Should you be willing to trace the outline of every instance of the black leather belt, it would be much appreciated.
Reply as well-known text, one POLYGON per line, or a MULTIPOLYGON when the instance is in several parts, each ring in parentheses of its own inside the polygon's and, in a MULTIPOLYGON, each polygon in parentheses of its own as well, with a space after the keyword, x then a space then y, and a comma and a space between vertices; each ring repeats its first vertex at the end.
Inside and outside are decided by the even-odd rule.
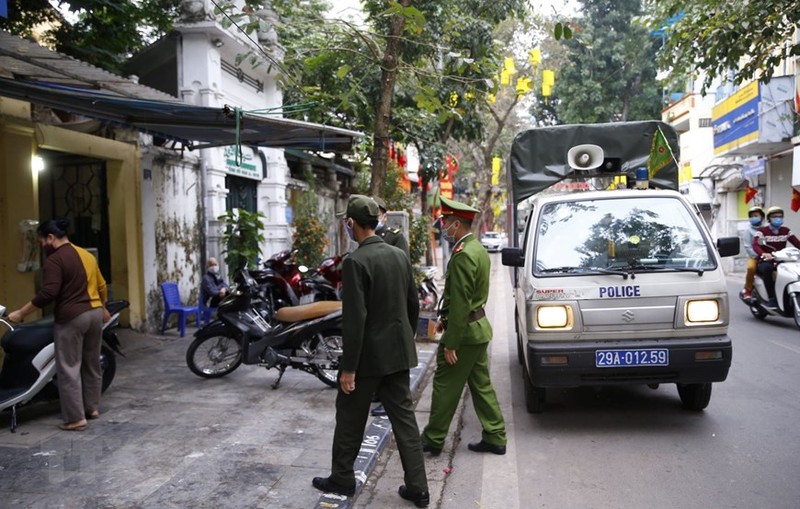
POLYGON ((484 308, 481 308, 477 310, 469 313, 468 318, 468 322, 473 322, 485 317, 485 312, 484 308))

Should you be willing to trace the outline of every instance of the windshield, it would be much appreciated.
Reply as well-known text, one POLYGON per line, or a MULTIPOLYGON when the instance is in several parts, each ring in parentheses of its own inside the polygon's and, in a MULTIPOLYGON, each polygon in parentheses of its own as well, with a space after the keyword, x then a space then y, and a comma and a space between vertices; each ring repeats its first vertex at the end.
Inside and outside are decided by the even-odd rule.
POLYGON ((610 269, 621 269, 633 271, 647 271, 689 269, 701 271, 716 268, 715 258, 690 210, 678 198, 641 196, 643 198, 607 199, 563 202, 546 204, 541 212, 534 254, 534 275, 549 275, 605 273, 610 269))
POLYGON ((487 239, 498 239, 500 238, 500 234, 495 232, 489 232, 484 234, 484 238, 487 239))

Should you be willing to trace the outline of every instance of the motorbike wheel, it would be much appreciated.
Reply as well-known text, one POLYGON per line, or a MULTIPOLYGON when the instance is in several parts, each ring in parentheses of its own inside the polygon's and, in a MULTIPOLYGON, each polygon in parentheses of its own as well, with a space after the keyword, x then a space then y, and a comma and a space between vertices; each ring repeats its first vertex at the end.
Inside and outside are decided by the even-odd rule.
POLYGON ((795 293, 791 295, 792 299, 793 309, 793 316, 795 324, 800 328, 800 294, 795 293))
POLYGON ((236 370, 242 362, 242 349, 240 343, 237 339, 217 334, 213 330, 210 334, 198 336, 188 347, 186 355, 186 361, 189 368, 196 375, 205 378, 216 378, 224 376, 236 370))
POLYGON ((115 376, 116 368, 116 360, 114 352, 110 348, 105 345, 102 345, 100 359, 102 378, 102 392, 105 392, 111 384, 115 376))
POLYGON ((314 354, 310 361, 314 367, 317 378, 325 384, 331 387, 338 387, 338 378, 339 361, 342 354, 343 343, 342 338, 342 331, 340 330, 329 330, 317 335, 313 341, 309 350, 314 354))

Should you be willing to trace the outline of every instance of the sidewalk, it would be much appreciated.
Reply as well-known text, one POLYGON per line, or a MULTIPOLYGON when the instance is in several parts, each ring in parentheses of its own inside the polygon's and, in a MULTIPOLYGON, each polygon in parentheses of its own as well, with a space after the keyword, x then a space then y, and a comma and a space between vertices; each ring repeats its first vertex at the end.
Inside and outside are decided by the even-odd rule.
MULTIPOLYGON (((129 330, 119 330, 124 356, 117 359, 117 376, 101 401, 101 419, 90 422, 86 432, 64 432, 55 427, 60 421, 58 403, 37 403, 18 410, 19 427, 13 435, 9 430, 10 412, 0 414, 0 507, 51 508, 258 508, 305 509, 316 507, 399 507, 411 506, 397 496, 397 487, 403 483, 400 464, 389 468, 381 452, 392 442, 387 418, 372 418, 357 469, 363 484, 356 498, 326 501, 311 485, 311 478, 329 474, 336 391, 305 372, 288 370, 278 390, 269 389, 278 372, 245 365, 224 378, 208 380, 193 375, 186 366, 185 353, 195 331, 191 328, 183 339, 172 329, 164 336, 143 335, 129 330)), ((411 375, 417 393, 428 385, 437 343, 417 342, 420 363, 411 375)), ((430 395, 424 390, 417 416, 421 426, 425 424, 430 395)), ((447 451, 428 465, 446 464, 447 451)), ((431 475, 432 500, 437 489, 436 477, 431 475)))

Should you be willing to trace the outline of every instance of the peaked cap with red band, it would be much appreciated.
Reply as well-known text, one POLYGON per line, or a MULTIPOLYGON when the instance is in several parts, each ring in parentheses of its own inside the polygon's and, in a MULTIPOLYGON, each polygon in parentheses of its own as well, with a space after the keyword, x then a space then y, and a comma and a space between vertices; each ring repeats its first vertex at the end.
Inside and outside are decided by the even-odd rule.
POLYGON ((443 216, 450 216, 450 215, 466 219, 473 222, 475 215, 480 211, 463 203, 452 200, 440 196, 441 206, 443 216))

